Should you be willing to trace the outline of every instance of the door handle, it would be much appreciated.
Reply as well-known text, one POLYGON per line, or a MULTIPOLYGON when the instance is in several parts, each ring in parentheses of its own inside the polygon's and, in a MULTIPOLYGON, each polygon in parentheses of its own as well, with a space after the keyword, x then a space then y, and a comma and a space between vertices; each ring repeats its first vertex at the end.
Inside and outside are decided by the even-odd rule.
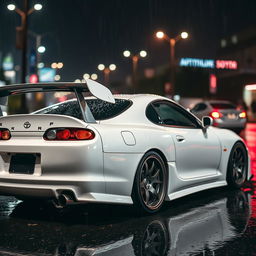
POLYGON ((176 139, 178 142, 182 142, 186 140, 185 139, 184 137, 180 135, 176 135, 176 139))

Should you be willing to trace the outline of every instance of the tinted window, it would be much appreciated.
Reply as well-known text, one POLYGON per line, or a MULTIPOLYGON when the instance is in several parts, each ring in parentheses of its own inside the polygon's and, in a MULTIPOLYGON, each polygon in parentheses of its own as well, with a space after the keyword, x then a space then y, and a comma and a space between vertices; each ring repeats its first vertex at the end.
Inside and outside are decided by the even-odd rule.
POLYGON ((146 115, 150 121, 159 124, 167 125, 180 126, 196 128, 199 128, 200 126, 196 119, 180 107, 172 103, 171 103, 163 101, 159 102, 155 102, 147 108, 146 115), (157 119, 155 116, 156 114, 158 117, 157 119), (151 114, 154 112, 155 110, 155 114, 151 114))
MULTIPOLYGON (((98 99, 88 99, 86 101, 96 121, 97 120, 102 120, 112 118, 120 114, 124 111, 132 104, 131 101, 122 99, 115 99, 116 103, 114 104, 109 103, 98 99)), ((37 111, 36 114, 55 114, 71 116, 80 119, 82 119, 80 108, 78 103, 75 99, 74 101, 65 102, 61 104, 54 105, 50 107, 41 111, 37 111)))
POLYGON ((210 103, 213 108, 220 109, 236 109, 236 106, 230 103, 210 103))
POLYGON ((207 105, 203 103, 200 103, 196 105, 192 110, 193 111, 202 111, 206 109, 207 107, 207 105))

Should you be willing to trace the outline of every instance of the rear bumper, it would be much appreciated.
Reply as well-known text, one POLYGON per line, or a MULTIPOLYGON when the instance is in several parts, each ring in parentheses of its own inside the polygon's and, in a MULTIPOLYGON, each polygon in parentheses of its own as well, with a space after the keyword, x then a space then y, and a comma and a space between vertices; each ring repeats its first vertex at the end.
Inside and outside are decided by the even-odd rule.
POLYGON ((54 199, 63 194, 72 194, 75 202, 82 203, 98 203, 129 204, 133 204, 132 200, 130 196, 113 195, 105 193, 105 180, 95 180, 65 181, 61 180, 55 181, 29 180, 4 179, 0 178, 0 195, 36 198, 54 199))
POLYGON ((224 121, 220 119, 215 119, 213 122, 213 126, 221 128, 234 129, 244 129, 246 125, 246 119, 243 119, 235 121, 224 121))

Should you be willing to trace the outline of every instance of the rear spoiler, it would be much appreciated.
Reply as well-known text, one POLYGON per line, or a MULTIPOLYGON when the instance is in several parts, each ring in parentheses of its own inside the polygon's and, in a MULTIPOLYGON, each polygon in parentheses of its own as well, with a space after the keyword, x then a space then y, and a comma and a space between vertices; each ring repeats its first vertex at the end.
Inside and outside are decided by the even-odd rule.
POLYGON ((47 83, 25 84, 18 84, 3 86, 0 87, 0 105, 7 105, 7 96, 35 92, 63 91, 67 91, 74 92, 76 96, 81 109, 84 121, 90 123, 94 123, 96 122, 86 102, 82 93, 85 92, 89 92, 97 98, 110 103, 115 103, 115 100, 110 90, 104 86, 97 82, 87 78, 86 83, 64 83, 60 82, 56 83, 47 83))

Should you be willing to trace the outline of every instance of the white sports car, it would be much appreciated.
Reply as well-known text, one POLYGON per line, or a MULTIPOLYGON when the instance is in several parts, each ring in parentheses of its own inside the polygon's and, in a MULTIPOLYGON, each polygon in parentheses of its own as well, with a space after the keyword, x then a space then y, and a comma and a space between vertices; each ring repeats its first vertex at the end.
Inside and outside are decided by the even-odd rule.
POLYGON ((0 97, 32 92, 52 92, 67 91, 75 93, 76 98, 59 103, 29 114, 9 115, 0 118, 0 195, 12 195, 24 201, 33 198, 52 199, 61 206, 72 203, 104 203, 133 204, 141 211, 152 213, 158 211, 166 200, 172 200, 198 191, 226 185, 238 188, 250 177, 248 153, 245 145, 239 136, 228 130, 211 127, 212 118, 204 117, 202 121, 171 100, 157 95, 117 95, 113 96, 107 88, 92 80, 88 80, 84 84, 71 83, 29 84, 4 86, 0 88, 0 97), (82 92, 90 92, 94 97, 85 98, 82 92))

